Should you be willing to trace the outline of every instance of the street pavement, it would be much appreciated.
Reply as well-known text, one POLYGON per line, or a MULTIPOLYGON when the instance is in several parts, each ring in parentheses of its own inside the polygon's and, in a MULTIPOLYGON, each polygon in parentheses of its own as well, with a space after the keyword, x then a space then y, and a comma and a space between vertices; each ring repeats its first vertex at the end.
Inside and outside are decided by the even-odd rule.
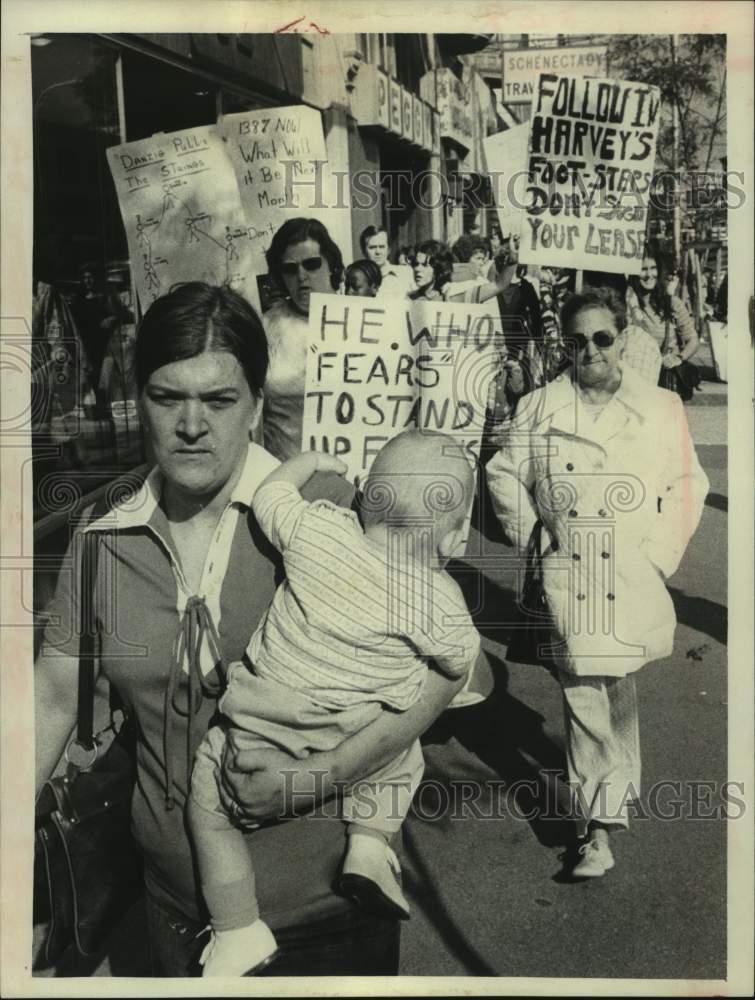
MULTIPOLYGON (((565 875, 564 860, 573 860, 575 825, 567 820, 520 818, 532 806, 559 802, 559 785, 546 771, 565 769, 562 705, 559 683, 544 668, 506 662, 506 645, 493 629, 481 627, 495 682, 493 694, 481 705, 447 712, 425 739, 426 784, 405 827, 404 877, 414 914, 402 932, 401 971, 402 975, 718 979, 726 976, 726 825, 721 817, 692 819, 721 805, 721 788, 727 777, 727 563, 726 385, 707 380, 686 409, 697 451, 711 484, 700 526, 669 586, 679 620, 672 657, 643 667, 637 675, 643 774, 642 806, 649 813, 648 791, 659 782, 682 782, 657 787, 657 804, 670 818, 639 818, 612 840, 617 866, 602 879, 573 882, 565 875), (530 783, 520 787, 520 809, 510 807, 516 781, 530 783), (535 778, 539 803, 525 794, 535 778), (471 800, 481 783, 479 801, 471 800)), ((509 567, 496 572, 495 559, 511 553, 500 540, 481 542, 485 558, 484 621, 496 621, 495 609, 511 609, 515 580, 509 567)), ((701 360, 703 375, 714 378, 703 347, 701 360)))

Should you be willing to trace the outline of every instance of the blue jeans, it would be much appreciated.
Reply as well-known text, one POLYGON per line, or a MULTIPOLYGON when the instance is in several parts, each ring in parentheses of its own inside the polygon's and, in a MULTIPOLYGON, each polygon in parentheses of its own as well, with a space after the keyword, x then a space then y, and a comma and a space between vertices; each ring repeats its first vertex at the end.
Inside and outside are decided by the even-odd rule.
MULTIPOLYGON (((350 906, 332 917, 289 928, 274 928, 281 953, 280 957, 262 973, 269 976, 356 975, 398 975, 400 939, 400 921, 366 914, 350 906)), ((190 920, 169 911, 147 894, 146 899, 147 920, 152 954, 152 972, 155 977, 189 977, 201 974, 198 958, 208 939, 204 924, 190 920)))

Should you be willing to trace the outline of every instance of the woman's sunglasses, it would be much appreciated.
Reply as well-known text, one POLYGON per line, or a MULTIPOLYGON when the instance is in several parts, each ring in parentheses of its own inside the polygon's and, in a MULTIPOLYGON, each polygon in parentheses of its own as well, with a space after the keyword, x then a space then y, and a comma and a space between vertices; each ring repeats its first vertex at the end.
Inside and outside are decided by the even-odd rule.
POLYGON ((293 261, 281 263, 280 268, 281 273, 286 276, 292 277, 297 275, 300 266, 310 274, 319 270, 323 263, 323 258, 319 256, 304 259, 298 262, 293 261))
POLYGON ((572 346, 578 351, 584 350, 590 340, 600 349, 610 348, 614 343, 617 337, 606 331, 597 331, 589 338, 582 334, 569 334, 566 338, 567 343, 572 346))

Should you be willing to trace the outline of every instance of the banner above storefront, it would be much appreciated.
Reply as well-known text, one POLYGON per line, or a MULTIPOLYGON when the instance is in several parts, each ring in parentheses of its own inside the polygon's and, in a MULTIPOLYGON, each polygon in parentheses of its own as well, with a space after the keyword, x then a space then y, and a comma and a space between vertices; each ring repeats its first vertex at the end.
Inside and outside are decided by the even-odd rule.
POLYGON ((430 105, 371 64, 365 64, 360 69, 357 86, 352 97, 352 111, 360 126, 377 126, 429 152, 437 151, 438 115, 430 105))
POLYGON ((529 104, 533 96, 535 82, 540 73, 554 73, 603 77, 607 77, 607 46, 581 46, 540 49, 529 49, 504 52, 503 67, 503 104, 529 104))

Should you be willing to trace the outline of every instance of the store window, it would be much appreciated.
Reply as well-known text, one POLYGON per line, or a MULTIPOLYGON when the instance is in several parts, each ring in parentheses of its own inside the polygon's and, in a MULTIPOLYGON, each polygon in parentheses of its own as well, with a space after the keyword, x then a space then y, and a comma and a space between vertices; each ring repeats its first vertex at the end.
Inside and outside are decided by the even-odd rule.
POLYGON ((203 78, 158 59, 133 51, 125 51, 123 59, 123 86, 127 137, 129 141, 145 138, 159 132, 169 132, 215 123, 218 111, 217 87, 203 78))
POLYGON ((125 236, 105 154, 106 149, 123 141, 118 98, 120 59, 118 50, 91 36, 50 34, 31 37, 34 161, 34 277, 32 407, 36 517, 56 512, 60 496, 87 494, 94 486, 143 461, 142 439, 137 416, 133 372, 134 311, 125 236))

